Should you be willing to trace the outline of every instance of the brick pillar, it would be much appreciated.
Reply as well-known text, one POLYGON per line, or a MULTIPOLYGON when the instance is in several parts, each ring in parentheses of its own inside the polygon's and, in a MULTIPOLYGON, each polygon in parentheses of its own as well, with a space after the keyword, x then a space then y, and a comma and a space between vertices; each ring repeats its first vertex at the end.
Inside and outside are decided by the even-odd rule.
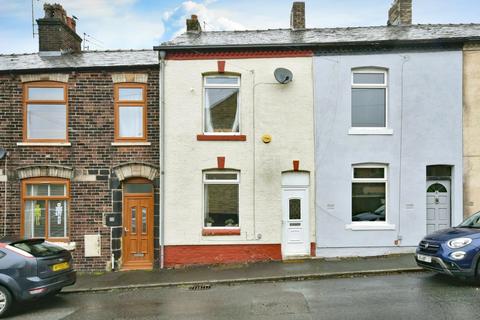
POLYGON ((290 18, 290 26, 292 30, 305 29, 305 3, 303 2, 294 2, 292 6, 290 18))
POLYGON ((387 25, 412 25, 412 0, 395 0, 390 9, 388 13, 388 18, 387 25))

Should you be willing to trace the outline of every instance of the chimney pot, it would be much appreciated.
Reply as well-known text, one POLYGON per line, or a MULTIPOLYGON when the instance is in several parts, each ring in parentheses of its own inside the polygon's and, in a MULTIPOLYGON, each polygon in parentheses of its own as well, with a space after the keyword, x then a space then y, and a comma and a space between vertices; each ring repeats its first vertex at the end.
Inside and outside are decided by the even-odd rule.
POLYGON ((394 0, 394 1, 388 13, 388 18, 387 25, 412 25, 412 0, 394 0))
POLYGON ((297 1, 298 2, 293 2, 290 18, 290 26, 292 30, 305 29, 305 4, 306 3, 297 1))

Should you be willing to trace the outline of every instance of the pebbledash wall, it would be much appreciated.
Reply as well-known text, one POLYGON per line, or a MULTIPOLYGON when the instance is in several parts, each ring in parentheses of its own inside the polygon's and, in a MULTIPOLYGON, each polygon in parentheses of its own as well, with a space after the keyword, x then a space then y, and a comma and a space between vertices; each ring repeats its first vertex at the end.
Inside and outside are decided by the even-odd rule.
POLYGON ((316 172, 317 256, 366 256, 411 251, 426 233, 426 165, 452 165, 451 198, 452 226, 461 222, 463 214, 462 169, 462 50, 418 50, 412 51, 381 53, 370 53, 355 52, 351 54, 319 53, 314 57, 316 142, 315 148, 316 172), (349 131, 351 124, 351 97, 352 69, 364 67, 384 68, 388 74, 387 125, 391 131, 380 134, 354 134, 349 131), (373 222, 362 225, 352 223, 352 164, 386 164, 388 177, 387 186, 387 211, 385 223, 373 222))
POLYGON ((464 62, 464 79, 464 115, 463 120, 464 130, 463 132, 464 142, 464 215, 467 217, 480 210, 480 128, 480 54, 480 43, 469 43, 464 46, 464 52, 463 56, 464 62))
POLYGON ((158 191, 159 123, 158 104, 158 64, 150 67, 104 68, 93 70, 56 70, 50 73, 45 69, 40 73, 30 70, 0 73, 0 145, 9 152, 8 159, 0 159, 0 234, 21 235, 21 179, 27 177, 63 177, 69 179, 71 187, 69 205, 68 243, 62 244, 72 249, 76 270, 103 270, 111 268, 112 253, 118 265, 121 260, 122 177, 115 175, 121 165, 135 167, 141 166, 151 168, 147 174, 144 169, 131 177, 146 177, 151 179, 155 187, 155 259, 158 266, 158 191), (66 79, 68 86, 68 145, 35 146, 22 143, 23 113, 23 81, 52 80, 66 79), (140 74, 147 84, 148 145, 132 146, 117 146, 111 144, 114 140, 114 81, 131 80, 140 74), (84 257, 84 235, 96 235, 101 234, 101 255, 97 257, 84 257), (105 226, 105 214, 117 215, 118 227, 109 227, 105 226), (7 189, 5 193, 5 180, 7 180, 7 189))
POLYGON ((299 169, 308 171, 310 176, 309 218, 310 222, 310 241, 315 242, 314 203, 313 117, 312 66, 311 52, 306 55, 280 58, 269 54, 264 58, 259 58, 254 55, 249 58, 217 58, 213 55, 201 58, 201 53, 179 60, 167 54, 165 82, 166 92, 165 119, 165 152, 167 156, 165 166, 165 266, 257 261, 262 260, 282 260, 281 244, 282 238, 282 172, 293 170, 293 160, 299 160, 299 169), (237 73, 240 77, 240 133, 246 136, 246 141, 201 141, 196 137, 203 132, 203 73, 220 74, 218 60, 225 61, 225 73, 237 73), (240 235, 203 235, 204 220, 202 170, 218 168, 217 157, 225 157, 225 167, 240 171, 239 199, 240 235), (289 68, 293 73, 293 82, 280 85, 274 78, 274 70, 280 67, 289 68), (261 140, 266 133, 273 139, 267 144, 261 140))

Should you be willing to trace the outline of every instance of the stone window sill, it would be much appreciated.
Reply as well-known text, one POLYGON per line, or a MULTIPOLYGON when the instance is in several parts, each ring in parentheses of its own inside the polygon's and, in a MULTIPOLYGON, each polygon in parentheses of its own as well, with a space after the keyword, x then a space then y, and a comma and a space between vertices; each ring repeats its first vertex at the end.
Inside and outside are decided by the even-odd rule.
POLYGON ((114 146, 150 146, 151 144, 151 142, 112 142, 111 145, 114 146))
POLYGON ((48 241, 47 239, 47 243, 48 242, 55 245, 59 246, 69 251, 71 251, 75 250, 76 246, 76 243, 74 242, 70 242, 52 241, 48 241))
POLYGON ((352 222, 351 224, 347 224, 344 229, 355 231, 369 231, 374 230, 372 231, 391 230, 395 230, 395 225, 386 223, 384 222, 352 222))
POLYGON ((197 141, 246 141, 246 135, 214 135, 202 134, 198 134, 197 137, 197 141))
POLYGON ((203 236, 219 236, 234 235, 238 235, 242 234, 240 228, 203 228, 202 233, 203 236))
POLYGON ((67 147, 71 146, 71 143, 67 142, 17 142, 17 146, 50 146, 67 147))
POLYGON ((348 132, 349 135, 393 135, 393 129, 387 128, 364 128, 357 127, 353 128, 350 128, 348 132))

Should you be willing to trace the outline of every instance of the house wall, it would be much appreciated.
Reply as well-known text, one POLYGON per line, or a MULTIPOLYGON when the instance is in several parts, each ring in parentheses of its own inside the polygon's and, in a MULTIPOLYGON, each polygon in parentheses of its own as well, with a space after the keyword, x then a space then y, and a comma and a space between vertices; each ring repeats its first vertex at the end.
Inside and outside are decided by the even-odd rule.
POLYGON ((166 60, 165 146, 166 150, 165 179, 165 262, 167 266, 182 264, 201 264, 227 262, 241 262, 281 258, 280 246, 282 238, 281 171, 293 170, 292 160, 300 160, 300 170, 308 170, 311 176, 310 197, 310 238, 314 241, 313 175, 314 171, 313 147, 312 57, 280 58, 273 57, 262 59, 226 59, 225 71, 239 73, 241 77, 240 100, 240 132, 246 136, 246 141, 197 141, 197 135, 203 133, 203 109, 202 72, 217 72, 217 60, 166 60), (204 224, 202 170, 217 168, 217 157, 225 157, 225 167, 240 170, 239 205, 240 235, 216 236, 202 236, 202 228, 204 224), (289 68, 293 73, 293 81, 285 85, 277 83, 272 72, 279 67, 289 68), (266 145, 260 138, 265 134, 270 134, 273 140, 266 145))
MULTIPOLYGON (((5 223, 4 215, 6 209, 6 235, 21 235, 21 180, 17 173, 18 168, 30 166, 60 165, 74 169, 71 181, 69 224, 69 241, 76 246, 72 253, 77 270, 105 270, 110 264, 112 253, 118 262, 121 255, 121 237, 122 191, 121 182, 112 169, 119 164, 131 162, 143 162, 158 166, 159 151, 158 80, 158 67, 131 70, 89 71, 62 72, 68 77, 68 135, 71 146, 34 146, 22 145, 23 109, 22 95, 23 89, 21 78, 28 78, 22 74, 10 75, 0 74, 0 145, 9 152, 6 175, 4 170, 6 159, 0 160, 0 234, 3 234, 5 223), (113 146, 114 136, 114 98, 112 74, 123 73, 140 73, 148 75, 148 112, 148 122, 147 126, 149 146, 113 146), (101 234, 101 257, 84 257, 84 234, 101 234), (104 225, 104 214, 113 214, 120 216, 120 226, 111 228, 104 225), (8 175, 7 209, 4 202, 5 196, 4 181, 8 175)), ((158 195, 155 209, 155 216, 158 212, 158 195)), ((158 231, 154 242, 158 245, 158 231)), ((158 186, 158 176, 153 182, 158 186)), ((155 220, 158 228, 158 216, 155 220)), ((154 192, 158 194, 158 187, 154 192)), ((34 74, 31 79, 37 78, 34 74)))
POLYGON ((315 146, 317 234, 317 256, 341 256, 374 255, 412 250, 426 233, 426 165, 452 165, 452 225, 458 224, 462 219, 463 202, 462 196, 462 51, 431 52, 377 53, 376 54, 328 55, 314 57, 316 142, 315 146), (393 134, 377 135, 349 135, 351 119, 351 68, 373 66, 388 68, 388 127, 393 130, 393 134), (381 163, 388 164, 387 223, 373 229, 351 230, 352 163, 381 163))
POLYGON ((464 102, 463 109, 464 113, 463 117, 464 133, 463 131, 464 147, 464 216, 467 217, 480 210, 480 113, 480 44, 475 43, 465 45, 463 55, 464 62, 463 69, 463 81, 464 102))

